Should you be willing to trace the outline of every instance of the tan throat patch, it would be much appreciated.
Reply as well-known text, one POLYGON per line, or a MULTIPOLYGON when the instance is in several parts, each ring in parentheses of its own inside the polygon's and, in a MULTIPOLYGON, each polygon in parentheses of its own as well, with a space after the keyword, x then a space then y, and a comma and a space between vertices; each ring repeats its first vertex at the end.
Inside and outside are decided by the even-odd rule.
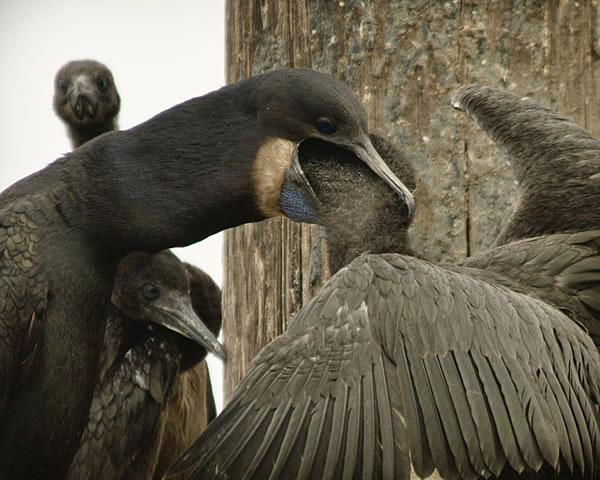
POLYGON ((284 215, 280 208, 280 195, 284 180, 285 171, 291 163, 293 153, 297 143, 281 138, 269 138, 258 150, 253 175, 254 190, 259 210, 267 218, 284 215))

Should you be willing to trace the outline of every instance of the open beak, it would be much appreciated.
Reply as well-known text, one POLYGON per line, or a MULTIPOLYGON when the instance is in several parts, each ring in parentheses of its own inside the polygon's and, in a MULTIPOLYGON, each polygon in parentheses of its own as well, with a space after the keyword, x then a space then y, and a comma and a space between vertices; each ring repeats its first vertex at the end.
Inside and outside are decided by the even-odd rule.
POLYGON ((165 301, 159 305, 154 304, 151 307, 154 312, 158 314, 157 323, 172 331, 176 332, 193 341, 201 345, 210 353, 212 353, 222 360, 225 360, 225 353, 223 348, 214 335, 196 314, 192 307, 191 300, 183 295, 172 295, 166 296, 165 301))
POLYGON ((99 97, 98 93, 95 87, 87 77, 83 78, 80 77, 74 81, 73 87, 68 93, 69 101, 72 109, 80 120, 86 117, 95 118, 99 97))
POLYGON ((350 150, 396 192, 407 206, 409 215, 412 216, 415 210, 415 201, 412 194, 407 188, 395 175, 390 169, 373 146, 367 134, 360 137, 359 143, 349 144, 343 145, 350 150))

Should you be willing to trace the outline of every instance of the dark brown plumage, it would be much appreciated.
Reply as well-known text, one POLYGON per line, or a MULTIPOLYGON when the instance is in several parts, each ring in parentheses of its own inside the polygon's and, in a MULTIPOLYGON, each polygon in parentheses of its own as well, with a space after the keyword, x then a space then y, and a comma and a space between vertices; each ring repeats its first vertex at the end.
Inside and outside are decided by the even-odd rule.
POLYGON ((295 144, 308 137, 321 138, 355 152, 412 206, 412 196, 389 172, 367 138, 366 114, 348 87, 325 74, 299 69, 275 70, 178 105, 129 130, 104 133, 44 169, 9 187, 0 198, 0 400, 0 463, 6 476, 14 478, 64 477, 86 424, 104 330, 105 314, 118 261, 130 251, 156 252, 172 247, 190 244, 231 226, 289 213, 280 200, 284 178, 295 144), (336 127, 333 131, 324 127, 323 118, 336 127))
MULTIPOLYGON (((211 380, 206 361, 198 362, 197 348, 190 352, 182 358, 182 366, 185 370, 178 375, 170 398, 160 420, 161 424, 160 428, 161 432, 157 437, 160 447, 152 478, 156 480, 162 479, 170 466, 177 460, 216 416, 217 412, 212 391, 211 380)), ((216 337, 221 329, 221 290, 207 274, 195 266, 184 263, 189 276, 191 301, 195 311, 216 337)), ((136 478, 133 473, 126 478, 136 478)), ((137 475, 139 479, 150 478, 137 475)), ((182 474, 179 478, 185 478, 182 474)))
MULTIPOLYGON (((208 368, 203 359, 207 351, 163 328, 155 328, 152 333, 147 331, 149 323, 160 318, 151 318, 144 323, 139 313, 133 313, 133 320, 113 306, 108 317, 99 369, 101 373, 95 389, 89 421, 70 468, 69 478, 108 479, 123 478, 136 479, 161 478, 169 466, 201 432, 216 415, 208 368), (163 374, 152 379, 154 396, 136 383, 135 369, 146 372, 162 370, 163 374), (142 440, 132 433, 119 442, 113 440, 124 432, 144 432, 142 440), (106 409, 122 412, 117 418, 110 418, 105 413, 106 409), (126 359, 121 350, 126 343, 129 347, 129 355, 126 359), (130 394, 121 394, 124 389, 130 394)), ((75 147, 96 136, 117 128, 116 120, 119 104, 119 97, 110 71, 96 61, 74 61, 61 68, 55 82, 55 110, 65 123, 75 147), (89 111, 82 108, 93 103, 94 108, 89 111)), ((186 292, 189 288, 195 312, 210 325, 212 333, 217 335, 221 324, 220 290, 207 274, 186 263, 191 283, 180 281, 179 290, 186 292)), ((159 275, 167 275, 169 269, 181 270, 178 260, 169 252, 149 258, 142 271, 126 271, 125 275, 131 285, 141 286, 141 281, 164 287, 164 279, 159 275), (149 273, 149 278, 144 278, 142 272, 149 273)), ((135 304, 139 292, 134 289, 129 300, 135 304)), ((126 267, 131 263, 124 260, 120 263, 126 267)), ((124 273, 117 271, 117 277, 122 278, 124 273)))
MULTIPOLYGON (((164 444, 165 430, 171 428, 186 429, 176 424, 184 419, 168 418, 168 410, 173 407, 173 395, 189 387, 180 384, 181 375, 196 366, 206 356, 206 349, 215 352, 216 338, 206 330, 204 335, 205 349, 171 329, 186 324, 199 324, 205 317, 217 332, 220 324, 220 290, 204 272, 191 270, 191 266, 185 267, 171 252, 167 250, 154 255, 138 252, 130 253, 120 262, 113 290, 100 364, 100 371, 91 405, 89 421, 67 477, 71 479, 138 479, 161 478, 164 471, 158 473, 157 466, 162 450, 170 451, 172 457, 182 453, 186 445, 175 448, 164 444), (165 323, 165 315, 178 321, 174 324, 165 323), (194 273, 194 282, 189 281, 188 269, 194 273), (167 424, 167 420, 176 423, 172 427, 167 424)), ((188 399, 190 410, 194 412, 194 399, 188 399)), ((222 356, 222 348, 218 345, 216 352, 222 356)), ((202 377, 204 381, 210 382, 210 378, 202 377)))
MULTIPOLYGON (((262 350, 225 409, 172 470, 178 471, 195 466, 192 478, 233 479, 386 478, 408 479, 411 470, 425 478, 436 469, 443 479, 514 478, 600 478, 600 356, 585 331, 514 278, 514 270, 495 271, 497 250, 490 251, 486 269, 452 265, 439 265, 397 253, 364 254, 339 270, 295 317, 286 332, 262 350)), ((388 236, 386 230, 394 214, 407 223, 406 211, 374 175, 340 176, 335 184, 335 168, 327 175, 311 173, 311 164, 323 169, 351 159, 351 154, 307 142, 300 146, 300 163, 314 195, 322 205, 315 207, 330 239, 358 246, 364 237, 364 251, 394 251, 405 246, 404 226, 388 236), (357 203, 353 196, 364 200, 352 217, 363 221, 360 228, 348 230, 346 222, 326 212, 357 203), (318 185, 322 175, 327 181, 324 189, 318 185), (386 232, 382 242, 373 232, 386 232)), ((503 256, 522 257, 522 244, 507 244, 503 256)), ((549 251, 556 255, 569 241, 558 234, 546 237, 560 246, 549 251)), ((532 287, 542 276, 531 273, 532 287)), ((356 249, 341 248, 352 255, 356 249)))
POLYGON ((117 129, 117 118, 120 108, 120 98, 116 88, 112 73, 105 65, 93 60, 77 60, 66 63, 58 72, 55 77, 54 108, 57 115, 65 122, 74 149, 103 133, 117 129))

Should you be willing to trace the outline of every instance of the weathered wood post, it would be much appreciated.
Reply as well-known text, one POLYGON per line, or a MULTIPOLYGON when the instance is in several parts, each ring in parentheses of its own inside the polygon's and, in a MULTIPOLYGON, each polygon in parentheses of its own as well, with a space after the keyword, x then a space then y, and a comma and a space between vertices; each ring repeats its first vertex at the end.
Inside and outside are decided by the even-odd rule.
MULTIPOLYGON (((498 232, 501 221, 515 194, 511 173, 488 139, 463 115, 453 111, 449 104, 450 93, 458 86, 477 81, 527 94, 562 112, 595 134, 600 134, 600 97, 596 84, 600 76, 599 2, 551 0, 536 2, 504 1, 372 0, 227 0, 227 79, 231 82, 280 66, 310 67, 330 74, 350 84, 368 111, 371 131, 388 137, 411 157, 418 176, 417 193, 418 211, 411 234, 414 245, 433 260, 455 260, 489 245, 498 232)), ((277 219, 262 224, 239 227, 225 233, 224 320, 224 342, 229 359, 226 371, 226 395, 230 394, 261 347, 285 330, 288 318, 315 292, 328 275, 317 228, 277 219)))

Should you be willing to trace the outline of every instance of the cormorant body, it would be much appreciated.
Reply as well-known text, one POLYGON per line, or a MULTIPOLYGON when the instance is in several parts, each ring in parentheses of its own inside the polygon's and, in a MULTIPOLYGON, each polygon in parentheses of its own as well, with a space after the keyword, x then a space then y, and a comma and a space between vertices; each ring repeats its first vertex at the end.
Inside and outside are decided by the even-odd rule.
POLYGON ((116 88, 112 73, 105 65, 93 60, 76 60, 67 63, 58 71, 55 77, 54 108, 58 116, 65 122, 73 147, 75 148, 103 133, 117 129, 117 118, 120 108, 120 98, 116 88))
MULTIPOLYGON (((161 317, 144 314, 134 309, 135 303, 149 301, 141 294, 142 284, 158 286, 162 299, 170 293, 179 297, 189 289, 193 308, 209 327, 212 334, 217 335, 221 325, 220 290, 208 275, 189 264, 184 264, 190 277, 190 282, 169 274, 169 270, 183 270, 180 262, 168 251, 151 256, 135 253, 129 254, 119 263, 123 271, 117 270, 118 285, 113 288, 113 295, 127 300, 133 320, 112 305, 109 312, 100 359, 100 375, 95 388, 89 420, 69 471, 68 478, 81 479, 119 478, 138 479, 162 478, 168 467, 192 442, 216 415, 208 368, 203 359, 207 351, 165 328, 154 328, 147 320, 160 323, 161 317), (161 375, 150 376, 150 382, 138 374, 160 371, 161 375), (132 270, 133 259, 141 258, 137 270, 132 270), (125 356, 123 350, 125 344, 130 348, 125 356)), ((116 117, 119 109, 119 97, 110 71, 96 61, 72 61, 61 68, 55 81, 55 110, 66 124, 75 148, 96 136, 117 129, 116 117)), ((160 309, 159 297, 155 301, 160 309)))
MULTIPOLYGON (((340 175, 335 184, 337 166, 326 176, 318 171, 353 158, 352 154, 308 140, 299 146, 300 164, 307 182, 305 198, 312 198, 328 239, 336 239, 332 248, 349 253, 348 262, 362 243, 366 252, 333 275, 317 295, 291 320, 288 330, 261 351, 225 409, 172 469, 175 473, 193 467, 192 478, 233 479, 350 479, 361 478, 408 479, 412 471, 425 479, 436 469, 443 479, 516 478, 600 478, 600 356, 586 332, 556 308, 538 298, 535 291, 513 277, 514 269, 495 271, 497 250, 491 250, 485 268, 437 264, 394 252, 405 247, 406 212, 373 175, 340 175), (339 220, 334 213, 346 205, 357 209, 339 220), (361 219, 360 228, 348 229, 347 217, 361 219)), ((545 254, 549 262, 578 242, 574 234, 566 239, 560 234, 546 236, 546 242, 556 244, 545 254)), ((507 244, 503 256, 522 256, 523 248, 507 244)), ((529 272, 531 284, 538 287, 535 274, 529 272)), ((353 167, 363 169, 356 158, 353 167)))
POLYGON ((384 164, 367 137, 366 115, 356 97, 344 84, 324 74, 304 69, 283 69, 242 81, 176 106, 131 129, 106 133, 92 140, 38 172, 9 187, 0 197, 0 463, 7 478, 60 478, 65 475, 87 421, 104 330, 107 307, 118 262, 125 254, 137 250, 152 252, 193 243, 228 227, 288 213, 290 207, 279 200, 295 196, 283 180, 296 144, 307 137, 321 138, 355 152, 412 206, 411 195, 384 164))
POLYGON ((164 412, 180 379, 180 374, 197 365, 206 355, 207 349, 222 357, 224 352, 214 336, 220 325, 220 290, 204 272, 182 263, 170 251, 166 250, 153 255, 141 252, 132 252, 121 260, 117 272, 107 319, 104 344, 100 360, 100 370, 90 410, 89 420, 68 474, 69 479, 146 479, 163 477, 156 469, 161 451, 166 420, 164 412), (183 327, 196 328, 195 341, 181 334, 183 327), (212 328, 203 325, 203 318, 207 318, 212 328), (194 282, 189 281, 188 270, 194 274, 194 282))

